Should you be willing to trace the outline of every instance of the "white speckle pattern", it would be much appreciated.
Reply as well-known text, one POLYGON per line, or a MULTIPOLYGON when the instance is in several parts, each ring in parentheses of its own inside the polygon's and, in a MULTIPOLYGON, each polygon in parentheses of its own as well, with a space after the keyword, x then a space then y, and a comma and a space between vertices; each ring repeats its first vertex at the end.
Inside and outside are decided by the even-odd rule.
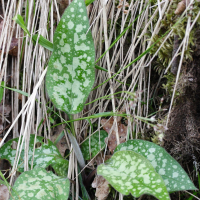
POLYGON ((125 195, 131 194, 136 197, 138 197, 145 193, 151 194, 159 199, 166 200, 170 200, 164 181, 158 173, 156 173, 154 169, 148 160, 133 151, 129 151, 119 151, 114 154, 111 159, 110 159, 104 164, 99 165, 97 170, 97 174, 103 176, 116 190, 125 195))
POLYGON ((48 94, 50 98, 57 108, 68 113, 73 114, 80 112, 83 108, 85 102, 93 85, 95 76, 94 64, 95 58, 95 52, 94 45, 91 32, 86 33, 90 26, 88 21, 86 8, 82 1, 82 0, 72 1, 64 13, 58 25, 53 38, 54 42, 54 50, 52 55, 50 59, 47 73, 46 78, 46 86, 48 94), (64 79, 63 74, 66 74, 64 79), (57 73, 57 76, 53 75, 57 73))
POLYGON ((165 171, 162 167, 161 170, 160 168, 158 173, 161 175, 165 175, 165 171))
POLYGON ((62 54, 60 58, 62 64, 66 63, 66 56, 65 58, 62 54))
POLYGON ((94 133, 91 137, 86 140, 85 141, 81 146, 81 151, 85 160, 90 160, 92 158, 97 155, 100 150, 104 147, 105 147, 105 141, 104 143, 105 138, 109 135, 108 134, 106 131, 102 130, 101 129, 100 133, 98 132, 94 133), (90 152, 91 154, 91 158, 90 157, 90 152), (99 137, 100 135, 100 139, 99 137))
POLYGON ((58 59, 54 62, 54 68, 60 71, 61 72, 63 68, 61 64, 58 59))
POLYGON ((75 50, 77 51, 82 50, 86 51, 84 50, 90 50, 90 47, 86 45, 84 43, 80 44, 79 46, 77 45, 75 45, 75 50))
POLYGON ((70 20, 68 23, 68 28, 71 29, 74 27, 74 23, 70 20))
POLYGON ((41 168, 36 168, 30 171, 27 171, 21 174, 16 181, 13 187, 12 195, 12 199, 18 199, 20 195, 20 199, 24 200, 27 199, 39 199, 37 200, 45 199, 49 199, 49 196, 53 197, 54 199, 55 195, 57 199, 68 199, 70 187, 70 183, 68 179, 61 178, 55 175, 51 172, 46 172, 46 170, 41 168))
POLYGON ((155 159, 155 155, 154 154, 150 154, 146 157, 149 158, 147 159, 151 161, 155 159))
POLYGON ((60 48, 63 53, 69 53, 71 49, 69 44, 66 43, 63 47, 60 48))
POLYGON ((74 43, 76 44, 79 40, 78 34, 76 33, 74 33, 74 43))
POLYGON ((115 152, 117 152, 123 150, 131 150, 136 152, 142 155, 150 161, 152 165, 155 169, 162 177, 166 184, 169 192, 175 192, 173 191, 183 190, 182 186, 184 185, 186 190, 190 190, 195 189, 194 185, 193 184, 190 180, 188 176, 176 160, 175 160, 161 147, 151 142, 146 141, 142 140, 130 140, 128 141, 117 146, 116 150, 115 148, 115 152))
POLYGON ((79 25, 76 25, 76 27, 75 31, 78 33, 82 31, 83 30, 83 26, 81 24, 77 24, 79 25))
POLYGON ((151 153, 155 152, 155 148, 150 148, 149 151, 151 153))
MULTIPOLYGON (((39 197, 43 196, 47 200, 49 195, 49 190, 55 191, 52 186, 55 184, 53 182, 57 176, 53 177, 51 176, 51 172, 47 173, 45 169, 41 169, 40 167, 45 168, 53 164, 61 162, 59 165, 59 171, 54 165, 55 172, 61 176, 67 176, 68 162, 67 160, 63 159, 59 152, 57 148, 52 141, 48 140, 47 143, 43 143, 44 137, 38 136, 36 138, 36 146, 33 165, 34 170, 26 172, 24 172, 24 164, 23 166, 24 160, 20 158, 18 169, 19 172, 23 172, 18 178, 15 183, 14 187, 20 196, 22 200, 29 199, 28 196, 31 199, 35 199, 36 195, 40 199, 44 199, 39 197), (50 182, 49 188, 46 192, 44 185, 47 181, 46 187, 50 182), (43 183, 39 181, 43 179, 43 183), (38 143, 41 146, 37 146, 38 143), (31 175, 32 171, 34 173, 31 175)), ((1 158, 5 158, 9 160, 12 166, 13 165, 16 153, 16 150, 11 148, 12 141, 18 142, 19 138, 16 138, 9 141, 4 145, 0 148, 0 152, 1 158), (3 156, 1 151, 5 151, 7 149, 8 155, 3 156)), ((35 146, 35 135, 31 133, 30 138, 28 156, 29 166, 31 166, 32 162, 33 149, 35 146)), ((19 199, 15 192, 13 194, 16 198, 13 199, 19 199)), ((22 155, 24 155, 24 146, 22 149, 22 155)), ((63 182, 62 185, 66 185, 63 182)), ((67 192, 65 196, 66 198, 67 192)))
POLYGON ((177 178, 178 177, 178 173, 176 172, 174 172, 172 177, 175 178, 177 178))
POLYGON ((81 40, 86 40, 86 34, 83 34, 80 36, 81 40))

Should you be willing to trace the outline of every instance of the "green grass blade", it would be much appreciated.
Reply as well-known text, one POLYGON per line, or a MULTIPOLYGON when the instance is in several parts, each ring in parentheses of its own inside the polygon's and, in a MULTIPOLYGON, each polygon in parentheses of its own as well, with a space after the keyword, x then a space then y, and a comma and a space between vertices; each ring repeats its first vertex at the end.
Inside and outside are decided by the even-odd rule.
MULTIPOLYGON (((27 28, 21 15, 17 14, 19 15, 16 15, 13 19, 19 26, 20 24, 20 26, 29 37, 31 37, 31 35, 27 28)), ((51 51, 53 51, 53 44, 42 36, 41 35, 38 41, 39 44, 45 48, 51 51)), ((38 34, 36 34, 32 36, 32 39, 34 43, 35 44, 37 40, 38 36, 38 34)))
POLYGON ((25 33, 29 35, 30 38, 31 36, 31 35, 27 28, 21 15, 17 14, 18 15, 14 16, 13 20, 18 24, 19 24, 22 29, 23 29, 25 33))
POLYGON ((108 72, 108 70, 104 68, 97 65, 95 65, 95 68, 103 71, 108 72))
POLYGON ((6 86, 1 85, 0 88, 2 87, 10 90, 16 92, 25 96, 29 97, 29 94, 18 89, 11 88, 6 86))
MULTIPOLYGON (((65 121, 62 117, 63 122, 61 123, 59 123, 53 126, 51 126, 51 128, 55 127, 59 125, 65 124, 65 123, 67 124, 71 122, 78 121, 82 120, 93 119, 101 117, 107 117, 116 116, 127 117, 127 114, 121 114, 110 112, 103 112, 101 113, 96 114, 86 117, 84 117, 76 119, 75 119, 69 121, 65 121)), ((54 112, 56 114, 53 110, 51 111, 54 112)), ((58 117, 60 117, 59 114, 58 117)))
POLYGON ((93 0, 85 0, 85 5, 87 6, 93 2, 95 1, 93 0))
MULTIPOLYGON (((52 43, 48 40, 44 38, 44 37, 40 35, 40 37, 38 41, 39 44, 43 47, 49 50, 49 51, 53 51, 53 43, 52 43)), ((34 34, 36 35, 33 35, 32 39, 36 42, 38 37, 38 34, 34 34)))
MULTIPOLYGON (((53 43, 52 43, 48 40, 47 39, 40 35, 40 37, 38 41, 39 44, 43 47, 53 52, 53 43)), ((31 36, 31 35, 27 28, 21 15, 17 15, 12 19, 15 20, 17 24, 19 24, 22 29, 23 29, 25 33, 29 35, 30 38, 31 36)), ((32 39, 35 44, 37 42, 38 34, 36 34, 32 36, 32 39)), ((107 72, 109 71, 97 65, 95 65, 95 68, 103 71, 107 72)))
POLYGON ((96 63, 110 50, 115 44, 126 32, 129 28, 131 28, 135 21, 137 21, 137 20, 142 14, 145 10, 148 5, 150 4, 151 0, 149 2, 145 7, 140 13, 128 27, 124 29, 122 33, 118 36, 110 46, 100 57, 96 62, 96 63))
POLYGON ((62 138, 65 134, 63 130, 58 136, 54 142, 54 145, 58 145, 57 144, 62 138))
POLYGON ((81 176, 79 167, 78 166, 78 171, 79 175, 78 176, 80 187, 81 187, 82 195, 83 200, 91 200, 91 199, 83 183, 83 181, 82 176, 81 176))
POLYGON ((2 88, 1 86, 0 89, 0 103, 2 101, 4 92, 4 87, 3 87, 5 83, 3 80, 1 83, 2 88))

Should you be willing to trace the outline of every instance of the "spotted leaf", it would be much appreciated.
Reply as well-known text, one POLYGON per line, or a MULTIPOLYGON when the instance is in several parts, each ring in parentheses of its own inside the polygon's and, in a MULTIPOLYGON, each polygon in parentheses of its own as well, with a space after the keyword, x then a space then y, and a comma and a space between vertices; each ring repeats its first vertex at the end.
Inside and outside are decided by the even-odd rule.
POLYGON ((116 153, 118 151, 131 150, 140 154, 150 161, 157 173, 159 173, 162 177, 166 185, 168 192, 171 192, 183 190, 196 190, 196 188, 189 178, 187 174, 176 160, 169 155, 163 148, 151 142, 146 141, 142 140, 130 140, 126 142, 117 146, 115 150, 116 153))
POLYGON ((117 151, 112 157, 112 158, 107 161, 103 164, 99 165, 97 169, 97 174, 103 176, 116 190, 125 195, 128 195, 130 192, 134 197, 138 197, 144 194, 150 194, 161 200, 170 200, 165 184, 161 176, 157 173, 152 165, 146 158, 139 154, 132 151, 117 151))
POLYGON ((102 150, 103 147, 105 147, 105 143, 104 141, 105 139, 108 135, 106 131, 101 130, 99 135, 99 132, 94 133, 93 135, 84 142, 82 143, 81 148, 82 153, 85 160, 90 160, 92 158, 97 155, 99 151, 102 150), (90 157, 90 151, 91 153, 91 158, 90 157))
POLYGON ((83 0, 73 0, 72 2, 65 11, 56 29, 53 40, 53 51, 48 65, 48 69, 46 77, 46 86, 48 94, 50 98, 57 108, 70 114, 79 113, 83 108, 89 94, 93 86, 95 75, 94 65, 95 57, 95 53, 94 44, 91 33, 92 32, 88 31, 89 27, 89 23, 85 4, 83 0))
POLYGON ((33 200, 59 200, 68 199, 70 187, 70 184, 69 179, 65 178, 61 178, 57 176, 51 172, 47 172, 45 169, 41 168, 37 168, 30 171, 27 171, 21 174, 16 181, 13 187, 12 194, 10 199, 33 200))
MULTIPOLYGON (((44 137, 38 136, 37 136, 36 140, 34 158, 33 167, 40 167, 45 168, 49 166, 51 164, 57 174, 61 176, 65 176, 67 172, 68 168, 68 160, 63 159, 59 151, 52 141, 48 140, 48 143, 44 143, 44 137), (57 165, 61 166, 58 169, 57 165)), ((16 149, 12 149, 12 143, 14 142, 18 143, 19 142, 19 138, 15 138, 11 140, 10 140, 0 148, 0 151, 1 159, 5 159, 9 161, 12 166, 13 166, 15 158, 16 153, 16 149)), ((29 160, 29 167, 31 167, 33 152, 35 135, 31 133, 30 137, 29 148, 28 156, 29 160)), ((24 160, 24 145, 23 147, 18 165, 18 171, 23 173, 24 169, 24 164, 23 166, 24 160)))
POLYGON ((55 163, 51 164, 51 165, 57 174, 57 175, 65 177, 67 177, 68 173, 68 164, 69 164, 68 160, 66 160, 62 158, 57 158, 55 163))

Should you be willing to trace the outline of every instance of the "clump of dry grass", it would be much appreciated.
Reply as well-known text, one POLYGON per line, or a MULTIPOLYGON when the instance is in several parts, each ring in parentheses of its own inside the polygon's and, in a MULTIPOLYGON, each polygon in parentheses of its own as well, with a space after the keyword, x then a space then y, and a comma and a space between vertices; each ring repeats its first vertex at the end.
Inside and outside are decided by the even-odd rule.
MULTIPOLYGON (((124 106, 129 104, 129 98, 131 97, 127 92, 134 93, 136 90, 140 92, 135 106, 138 109, 132 109, 128 106, 126 106, 126 113, 131 115, 144 116, 148 116, 150 111, 149 105, 149 101, 153 96, 156 87, 151 88, 152 77, 154 61, 159 50, 171 35, 172 31, 168 33, 160 47, 154 55, 147 54, 124 70, 127 65, 151 46, 153 38, 160 32, 162 20, 165 20, 165 14, 169 12, 174 2, 164 1, 157 4, 146 1, 114 1, 108 0, 106 5, 100 0, 95 0, 94 4, 88 7, 88 12, 91 28, 96 50, 96 58, 99 58, 109 47, 121 32, 135 20, 131 28, 125 33, 103 57, 99 60, 98 65, 108 70, 108 73, 103 71, 97 70, 95 84, 96 89, 91 92, 87 102, 98 100, 86 106, 84 110, 75 116, 75 118, 80 118, 98 113, 110 111, 117 112, 124 106), (107 95, 111 95, 109 99, 105 98, 99 98, 107 95), (111 79, 98 87, 98 85, 109 79, 111 79), (110 77, 120 71, 114 78, 110 77), (141 13, 136 21, 136 17, 141 13), (115 92, 121 92, 116 95, 115 92)), ((12 109, 12 113, 8 121, 2 116, 2 123, 4 126, 11 125, 3 133, 3 141, 11 134, 13 138, 21 136, 25 138, 26 151, 28 152, 28 139, 30 134, 45 135, 43 136, 50 139, 53 131, 49 116, 48 108, 53 106, 45 92, 45 88, 44 81, 47 68, 46 66, 51 53, 38 44, 34 45, 31 39, 25 35, 21 37, 21 29, 12 19, 16 13, 25 16, 25 20, 28 28, 31 34, 37 33, 52 41, 55 28, 60 19, 60 10, 64 7, 59 8, 61 2, 45 0, 35 1, 30 1, 22 0, 18 2, 7 0, 7 7, 1 3, 4 27, 1 32, 0 43, 2 50, 0 66, 1 71, 0 78, 0 82, 3 80, 13 88, 19 89, 29 94, 29 97, 21 96, 16 92, 12 92, 8 100, 12 109), (18 38, 18 53, 16 57, 8 56, 7 49, 10 45, 12 37, 18 38), (40 124, 43 119, 45 119, 41 125, 40 124)), ((176 77, 176 81, 167 119, 167 124, 169 118, 173 103, 174 96, 179 77, 185 50, 187 47, 190 33, 200 14, 200 12, 192 22, 188 16, 185 36, 177 52, 181 52, 181 57, 176 77)), ((71 187, 72 198, 77 200, 79 195, 78 170, 77 162, 73 150, 69 158, 69 166, 68 177, 76 182, 71 187)), ((77 141, 80 142, 92 133, 87 120, 74 122, 77 141)), ((142 137, 145 138, 145 134, 146 125, 139 121, 132 122, 128 117, 127 123, 132 133, 135 132, 134 138, 142 137)), ((96 131, 101 129, 101 118, 91 119, 91 123, 96 125, 96 131)), ((13 183, 19 155, 16 155, 16 162, 12 169, 11 183, 13 183)), ((28 157, 25 153, 25 170, 28 170, 28 157)), ((114 130, 118 119, 114 116, 114 130)), ((187 8, 184 13, 178 18, 182 19, 184 15, 188 10, 187 8)), ((67 141, 71 151, 71 147, 66 134, 67 141)), ((66 120, 66 115, 59 113, 66 120)), ((4 96, 3 105, 7 102, 4 96)), ((165 72, 167 72, 171 64, 170 63, 165 72)), ((119 199, 124 199, 121 195, 119 199)), ((115 133, 118 135, 117 128, 115 133)), ((130 138, 134 137, 131 133, 130 138)))

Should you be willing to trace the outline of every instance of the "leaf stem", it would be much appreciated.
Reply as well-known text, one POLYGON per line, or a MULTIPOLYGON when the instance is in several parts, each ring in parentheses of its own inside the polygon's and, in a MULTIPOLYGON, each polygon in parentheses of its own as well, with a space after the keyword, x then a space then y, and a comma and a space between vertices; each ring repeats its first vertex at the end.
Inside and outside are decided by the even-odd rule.
POLYGON ((68 114, 70 120, 71 130, 74 137, 76 138, 76 135, 74 125, 74 120, 73 122, 74 118, 72 114, 68 114))

